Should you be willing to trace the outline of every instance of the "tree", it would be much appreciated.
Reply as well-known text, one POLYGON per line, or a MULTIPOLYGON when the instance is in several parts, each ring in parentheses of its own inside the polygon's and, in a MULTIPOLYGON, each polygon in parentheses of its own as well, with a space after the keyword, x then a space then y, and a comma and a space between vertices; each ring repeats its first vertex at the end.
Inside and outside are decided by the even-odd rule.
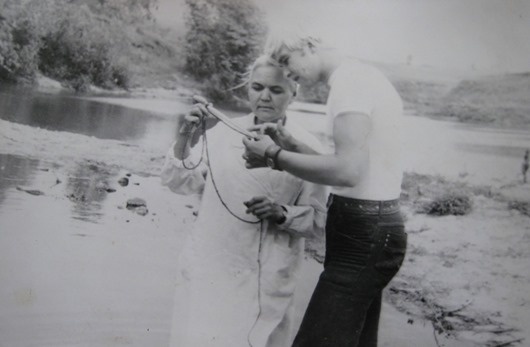
POLYGON ((264 39, 265 27, 262 14, 256 6, 248 0, 186 0, 189 11, 186 23, 187 31, 185 38, 185 67, 188 73, 204 85, 204 91, 207 97, 214 101, 231 102, 244 94, 244 89, 233 89, 240 84, 249 66, 258 55, 264 39))

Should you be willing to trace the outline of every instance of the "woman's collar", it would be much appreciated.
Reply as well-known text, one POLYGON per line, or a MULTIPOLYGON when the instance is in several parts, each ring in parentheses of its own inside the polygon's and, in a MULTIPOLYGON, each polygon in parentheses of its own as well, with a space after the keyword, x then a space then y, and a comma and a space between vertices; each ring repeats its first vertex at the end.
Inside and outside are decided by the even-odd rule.
MULTIPOLYGON (((257 117, 253 112, 252 114, 253 118, 253 122, 255 126, 256 125, 261 124, 257 121, 259 121, 257 117)), ((287 116, 285 115, 283 115, 283 124, 285 127, 287 120, 287 116)), ((276 121, 273 121, 273 123, 277 123, 277 119, 276 121)), ((267 122, 270 123, 272 122, 267 122)))

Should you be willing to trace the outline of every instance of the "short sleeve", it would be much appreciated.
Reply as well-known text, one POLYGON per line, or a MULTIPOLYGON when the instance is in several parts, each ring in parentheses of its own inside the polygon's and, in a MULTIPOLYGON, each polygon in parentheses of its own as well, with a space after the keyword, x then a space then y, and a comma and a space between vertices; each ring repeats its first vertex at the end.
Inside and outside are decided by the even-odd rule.
POLYGON ((343 71, 340 70, 336 71, 330 84, 330 92, 328 102, 328 109, 330 114, 333 118, 343 113, 351 112, 371 115, 374 109, 375 99, 376 80, 371 72, 371 69, 356 68, 343 71))

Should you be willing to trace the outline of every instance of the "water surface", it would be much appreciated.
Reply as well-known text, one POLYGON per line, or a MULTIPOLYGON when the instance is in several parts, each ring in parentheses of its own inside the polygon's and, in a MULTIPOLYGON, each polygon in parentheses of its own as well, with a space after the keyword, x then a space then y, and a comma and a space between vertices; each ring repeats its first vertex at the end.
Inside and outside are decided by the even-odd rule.
POLYGON ((171 141, 175 133, 176 118, 168 117, 163 117, 158 113, 121 106, 88 99, 65 93, 54 94, 42 93, 30 90, 0 85, 0 118, 12 122, 55 131, 62 131, 91 136, 102 139, 109 139, 139 143, 151 142, 158 143, 171 141))

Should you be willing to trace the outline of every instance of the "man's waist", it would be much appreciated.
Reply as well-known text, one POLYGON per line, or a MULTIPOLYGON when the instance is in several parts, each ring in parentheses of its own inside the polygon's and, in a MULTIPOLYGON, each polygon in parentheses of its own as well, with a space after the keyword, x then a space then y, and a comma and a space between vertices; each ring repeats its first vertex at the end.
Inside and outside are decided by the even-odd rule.
POLYGON ((399 203, 399 199, 383 200, 376 200, 360 199, 345 197, 340 195, 330 194, 328 201, 328 207, 332 205, 342 208, 361 214, 371 214, 375 215, 386 214, 391 214, 399 212, 400 207, 399 203))
POLYGON ((335 195, 342 196, 348 198, 362 200, 379 201, 383 201, 399 199, 401 192, 401 187, 397 186, 392 188, 387 186, 388 187, 382 187, 380 186, 373 189, 362 189, 363 187, 355 186, 357 187, 331 187, 330 193, 335 195))

